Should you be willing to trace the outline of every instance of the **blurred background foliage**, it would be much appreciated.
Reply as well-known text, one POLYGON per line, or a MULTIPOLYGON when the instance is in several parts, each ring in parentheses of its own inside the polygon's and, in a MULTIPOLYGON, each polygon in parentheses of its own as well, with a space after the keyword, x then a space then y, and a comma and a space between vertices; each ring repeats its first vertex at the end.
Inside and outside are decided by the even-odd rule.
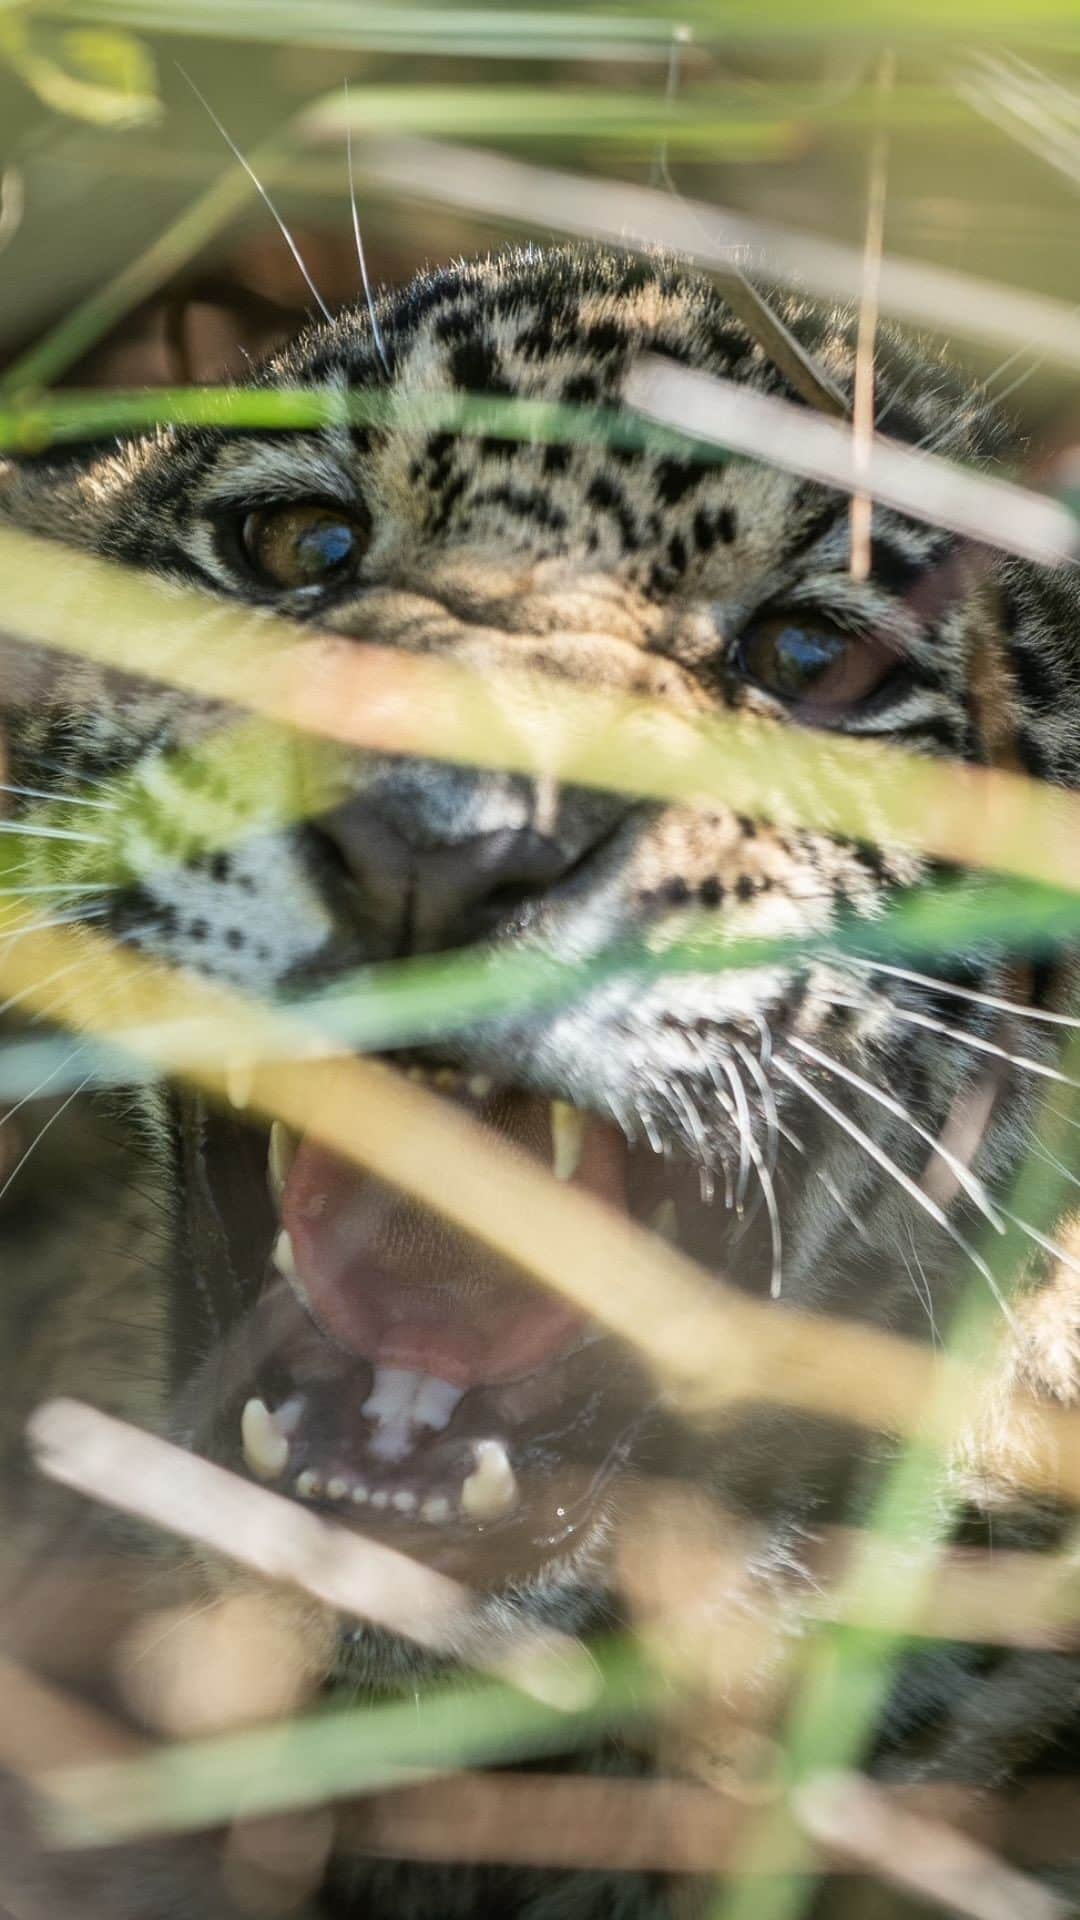
MULTIPOLYGON (((862 244, 869 138, 882 109, 889 128, 886 250, 1071 301, 1075 297, 1072 234, 1080 169, 1080 21, 1065 0, 929 4, 769 4, 527 9, 354 4, 352 0, 188 0, 75 0, 65 5, 0 5, 0 363, 12 364, 60 318, 155 247, 147 274, 132 273, 117 312, 103 315, 62 375, 68 385, 174 383, 227 377, 297 326, 311 297, 250 184, 217 198, 163 250, 160 237, 231 170, 231 156, 193 85, 260 169, 330 306, 357 294, 344 152, 304 132, 304 110, 346 85, 372 141, 417 132, 484 146, 576 172, 676 187, 692 199, 781 221, 795 231, 862 244), (887 41, 898 50, 897 78, 883 110, 875 92, 875 61, 887 41)), ((510 227, 391 197, 364 179, 365 139, 358 133, 355 156, 364 236, 374 279, 398 282, 422 265, 511 238, 510 227)), ((1054 371, 1024 366, 1017 404, 1059 444, 1072 436, 1070 409, 1054 371)), ((1001 355, 970 350, 981 370, 995 369, 1001 355)))

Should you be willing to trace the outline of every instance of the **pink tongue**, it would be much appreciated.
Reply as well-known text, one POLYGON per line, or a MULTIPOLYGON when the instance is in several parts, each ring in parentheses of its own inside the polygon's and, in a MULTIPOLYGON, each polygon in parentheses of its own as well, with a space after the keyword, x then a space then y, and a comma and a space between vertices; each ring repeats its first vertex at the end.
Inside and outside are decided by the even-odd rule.
POLYGON ((298 1147, 282 1200, 282 1222, 290 1237, 297 1276, 293 1283, 317 1323, 337 1344, 377 1365, 405 1368, 434 1375, 463 1389, 527 1375, 570 1348, 586 1325, 582 1316, 564 1303, 509 1276, 493 1256, 422 1207, 392 1191, 308 1138, 298 1147))

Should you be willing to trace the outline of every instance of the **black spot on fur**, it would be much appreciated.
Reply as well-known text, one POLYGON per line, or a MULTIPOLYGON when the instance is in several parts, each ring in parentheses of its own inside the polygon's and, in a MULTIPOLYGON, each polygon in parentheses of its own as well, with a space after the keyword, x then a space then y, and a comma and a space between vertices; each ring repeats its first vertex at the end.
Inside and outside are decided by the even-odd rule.
POLYGON ((563 388, 562 396, 565 404, 573 406, 589 406, 597 404, 601 397, 601 386, 594 375, 583 373, 574 376, 567 380, 563 388))
POLYGON ((596 477, 590 485, 587 496, 588 502, 610 516, 618 525, 624 549, 628 551, 637 551, 642 543, 635 519, 622 492, 611 479, 601 475, 596 477))
POLYGON ((671 457, 658 462, 655 470, 657 491, 662 504, 669 507, 677 505, 691 489, 701 482, 703 471, 700 465, 691 461, 684 461, 671 457))

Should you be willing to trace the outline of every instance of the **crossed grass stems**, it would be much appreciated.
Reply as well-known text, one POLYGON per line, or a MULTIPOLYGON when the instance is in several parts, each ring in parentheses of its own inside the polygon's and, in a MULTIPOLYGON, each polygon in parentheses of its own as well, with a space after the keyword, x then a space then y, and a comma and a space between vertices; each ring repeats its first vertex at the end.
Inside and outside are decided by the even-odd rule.
MULTIPOLYGON (((564 997, 584 983, 529 957, 487 966, 463 957, 370 971, 331 995, 284 1009, 258 1008, 123 953, 19 891, 31 853, 38 888, 104 890, 125 880, 115 829, 135 797, 120 790, 43 803, 0 841, 8 906, 0 978, 6 1004, 73 1029, 78 1045, 27 1038, 5 1050, 2 1093, 22 1099, 50 1090, 168 1070, 224 1096, 222 1038, 253 1068, 252 1101, 265 1114, 308 1112, 314 1082, 332 1143, 439 1207, 453 1193, 457 1219, 638 1344, 701 1420, 763 1395, 834 1412, 905 1439, 793 1681, 779 1763, 786 1795, 738 1826, 726 1864, 733 1875, 717 1910, 724 1920, 786 1920, 803 1909, 819 1862, 791 1808, 807 1784, 859 1762, 897 1658, 924 1620, 950 1514, 941 1490, 943 1463, 979 1392, 1002 1310, 1026 1244, 1058 1213, 1067 1181, 1061 1144, 1080 1061, 1070 1045, 1027 1162, 977 1253, 980 1264, 937 1359, 873 1331, 779 1316, 706 1288, 691 1264, 528 1169, 383 1067, 335 1056, 340 1047, 383 1048, 458 1030, 478 1007, 564 997), (57 878, 43 880, 42 843, 55 845, 57 878)), ((62 589, 39 607, 36 543, 0 535, 7 625, 17 637, 257 709, 208 749, 218 771, 239 779, 259 755, 306 737, 533 771, 641 792, 640 725, 654 730, 650 794, 691 800, 710 790, 741 808, 913 844, 1013 878, 924 889, 872 927, 841 927, 811 948, 917 970, 974 940, 1019 950, 1076 935, 1076 801, 1000 771, 980 776, 883 755, 872 822, 862 808, 873 759, 845 744, 718 725, 697 734, 578 695, 559 705, 547 738, 521 739, 468 677, 359 650, 319 710, 304 702, 305 637, 166 594, 78 556, 64 556, 62 589)), ((301 1758, 313 1799, 384 1783, 403 1768, 444 1771, 571 1745, 603 1724, 626 1725, 656 1694, 655 1650, 645 1636, 597 1652, 597 1686, 583 1703, 553 1707, 503 1683, 449 1688, 419 1714, 384 1708, 296 1722, 292 1747, 258 1732, 136 1757, 118 1774, 99 1763, 76 1779, 39 1782, 66 1839, 108 1832, 108 1807, 127 1806, 152 1831, 172 1817, 190 1826, 291 1803, 301 1758)), ((0 437, 16 448, 175 418, 251 427, 318 424, 321 396, 190 392, 130 399, 42 398, 36 390, 237 212, 253 188, 240 167, 200 198, 140 261, 77 311, 14 371, 0 437)), ((715 922, 690 920, 665 952, 602 955, 594 976, 686 966, 698 970, 792 958, 792 947, 720 939, 715 922)), ((649 441, 663 430, 640 420, 501 414, 481 398, 456 406, 459 429, 649 441)), ((464 205, 479 191, 465 155, 432 151, 374 160, 370 173, 464 205)), ((1080 1500, 1080 1436, 1072 1418, 1045 1419, 1031 1475, 1080 1500)), ((1010 335, 1075 364, 1078 337, 1059 308, 1033 302, 1010 335)), ((488 211, 531 214, 505 164, 485 168, 488 211)), ((944 287, 931 273, 915 291, 885 264, 882 304, 933 303, 944 287)), ((612 216, 595 181, 573 203, 593 233, 612 216)), ((536 172, 544 225, 558 224, 560 201, 536 172)), ((207 847, 229 837, 211 812, 195 829, 207 847)), ((1051 1610, 1056 1628, 1072 1618, 1067 1590, 1051 1610)), ((288 137, 263 155, 268 172, 281 161, 288 137)))
MULTIPOLYGON (((10 919, 0 960, 4 1002, 69 1026, 86 1038, 173 1070, 225 1099, 222 1043, 250 1067, 255 1110, 312 1125, 341 1150, 444 1211, 640 1346, 700 1419, 761 1396, 835 1412, 909 1436, 839 1589, 836 1623, 822 1628, 795 1687, 787 1743, 791 1788, 857 1758, 936 1568, 949 1513, 940 1498, 941 1459, 969 1413, 1024 1237, 1018 1224, 978 1257, 984 1268, 940 1361, 882 1334, 783 1316, 722 1297, 683 1259, 550 1182, 384 1067, 333 1057, 343 1041, 380 1045, 454 1029, 490 990, 493 975, 465 957, 362 975, 330 995, 282 1009, 257 1007, 118 949, 88 927, 65 927, 18 888, 30 864, 41 886, 107 888, 126 878, 116 861, 127 797, 121 784, 34 808, 5 838, 10 919), (906 1587, 880 1580, 899 1547, 905 1555, 906 1587), (101 809, 88 830, 85 800, 101 809)), ((64 589, 34 606, 24 583, 41 577, 38 542, 5 532, 0 547, 12 584, 14 616, 29 621, 32 639, 241 703, 257 688, 261 714, 222 732, 201 756, 232 781, 292 740, 304 769, 299 787, 285 780, 283 807, 325 804, 324 763, 303 751, 307 728, 333 732, 334 740, 528 768, 547 777, 601 780, 634 791, 642 737, 656 732, 649 790, 686 798, 727 790, 744 806, 863 828, 861 794, 897 793, 906 834, 941 851, 973 853, 970 824, 977 819, 983 857, 992 857, 985 818, 1020 805, 1054 808, 1038 833, 1008 843, 1014 871, 1026 861, 1018 840, 1042 849, 1042 879, 923 891, 872 930, 843 927, 829 937, 838 954, 927 962, 974 932, 1064 936, 1077 919, 1063 858, 1077 803, 1001 769, 973 775, 877 749, 844 762, 847 743, 784 735, 751 727, 739 756, 731 751, 743 727, 674 728, 669 717, 569 693, 547 709, 547 730, 508 731, 494 703, 457 671, 321 640, 163 589, 84 556, 63 557, 64 589), (320 654, 321 711, 302 706, 314 649, 320 654), (777 788, 776 755, 790 743, 797 765, 777 788)), ((785 1812, 773 1811, 757 1833, 734 1846, 755 1915, 798 1913, 815 1857, 785 1812), (789 1864, 782 1878, 768 1878, 775 1859, 789 1864)), ((780 958, 776 942, 724 943, 704 920, 666 953, 602 955, 595 971, 740 965, 780 958)), ((156 1796, 151 1773, 131 1800, 134 1775, 76 1782, 76 1795, 143 1807, 152 1825, 176 1787, 177 1754, 170 1755, 156 1796)), ((626 1649, 614 1650, 618 1686, 601 1666, 602 1693, 563 1730, 570 1742, 626 1714, 626 1649)), ((558 998, 583 984, 533 961, 506 963, 495 985, 511 1005, 529 993, 558 998)), ((1080 1496, 1080 1433, 1059 1415, 1038 1471, 1080 1496)), ((492 1696, 461 1697, 459 1761, 492 1759, 508 1750, 483 1731, 492 1696)), ((1046 1162, 1031 1162, 1006 1217, 1051 1220, 1064 1183, 1047 1193, 1046 1162)), ((513 1752, 548 1748, 556 1738, 545 1709, 511 1718, 513 1752)), ((214 846, 238 830, 211 805, 191 823, 195 845, 214 846)), ((225 1748, 180 1806, 205 1809, 205 1782, 228 1777, 225 1748)), ((355 1752, 354 1787, 371 1781, 369 1738, 355 1752)), ((340 1790, 341 1755, 335 1740, 322 1775, 340 1790)), ((208 1766, 208 1749, 192 1747, 190 1783, 208 1766)), ((267 1799, 281 1794, 281 1774, 271 1765, 267 1799)), ((728 1909, 740 1913, 737 1876, 728 1909)), ((266 821, 255 806, 243 826, 266 821)))

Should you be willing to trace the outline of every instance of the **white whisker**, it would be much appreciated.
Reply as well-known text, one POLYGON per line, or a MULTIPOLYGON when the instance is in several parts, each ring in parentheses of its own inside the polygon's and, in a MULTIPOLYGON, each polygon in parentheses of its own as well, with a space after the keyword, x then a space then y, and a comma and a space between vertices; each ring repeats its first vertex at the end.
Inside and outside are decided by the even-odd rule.
POLYGON ((950 1170, 959 1184, 976 1205, 990 1224, 1000 1233, 1005 1231, 1004 1221, 991 1201, 981 1180, 926 1127, 916 1120, 900 1102, 860 1074, 825 1053, 811 1043, 792 1035, 787 1043, 863 1093, 910 1128, 950 1170))
POLYGON ((736 1211, 742 1213, 752 1162, 750 1151, 752 1124, 744 1085, 733 1062, 723 1055, 718 1062, 707 1058, 706 1065, 717 1091, 721 1091, 717 1078, 717 1070, 722 1071, 731 1090, 739 1145, 739 1164, 735 1187, 734 1202, 736 1211))
POLYGON ((37 994, 45 987, 51 986, 57 981, 85 965, 86 955, 81 953, 43 980, 36 980, 0 1004, 0 1015, 4 1015, 23 1002, 27 997, 37 994))
POLYGON ((32 896, 49 895, 60 893, 64 894, 101 893, 110 890, 107 883, 76 883, 59 882, 24 886, 0 887, 0 899, 11 897, 19 899, 32 896))
POLYGON ((995 995, 953 985, 946 981, 898 966, 857 956, 843 955, 844 963, 879 972, 939 991, 949 996, 1025 1019, 1073 1028, 1080 1027, 1080 1019, 1065 1014, 1033 1008, 995 995))
POLYGON ((1022 1217, 1004 1208, 1008 1221, 1020 1228, 1025 1235, 1060 1262, 1073 1273, 1080 1274, 1080 1262, 1063 1247, 1022 1217))
POLYGON ((987 1263, 955 1227, 942 1208, 928 1196, 918 1184, 897 1165, 871 1137, 816 1088, 787 1059, 779 1058, 774 1061, 775 1070, 783 1075, 865 1151, 962 1250, 985 1280, 1004 1315, 1012 1323, 1012 1314, 987 1263))
POLYGON ((182 65, 176 61, 177 68, 199 101, 237 161, 249 178, 277 225, 310 292, 325 320, 332 323, 333 316, 318 290, 307 268, 300 251, 289 229, 263 184, 246 158, 232 138, 204 95, 182 65))
POLYGON ((108 845, 106 836, 70 830, 65 828, 47 826, 31 822, 2 821, 0 825, 0 834, 12 835, 30 839, 44 839, 77 842, 85 844, 108 845))
POLYGON ((17 1176, 24 1168, 51 1128, 63 1115, 92 1079, 92 1075, 88 1075, 72 1091, 55 1111, 45 1122, 10 1172, 0 1187, 0 1204, 3 1201, 17 1176))
MULTIPOLYGON (((69 1069, 74 1061, 86 1054, 86 1044, 80 1044, 65 1054, 55 1067, 40 1080, 34 1088, 22 1095, 13 1106, 5 1108, 0 1118, 0 1129, 16 1116, 29 1104, 41 1097, 49 1085, 63 1072, 69 1069)), ((82 1079, 81 1086, 85 1086, 92 1076, 82 1079)))
POLYGON ((37 799, 59 806, 76 806, 101 810, 116 811, 116 801, 95 800, 70 794, 58 794, 28 786, 12 784, 0 781, 0 792, 22 798, 37 799))
POLYGON ((766 1161, 771 1166, 775 1166, 777 1154, 777 1112, 775 1095, 764 1068, 764 1063, 758 1061, 744 1044, 736 1039, 733 1043, 735 1051, 744 1064, 756 1086, 761 1100, 766 1126, 766 1161))
MULTIPOLYGON (((1027 1056, 1014 1053, 991 1041, 955 1028, 926 1014, 889 1002, 890 1015, 900 1021, 925 1028, 981 1053, 1002 1059, 1016 1067, 1059 1084, 1080 1090, 1080 1080, 1027 1056)), ((850 1006, 865 1011, 865 1003, 831 996, 831 1004, 835 1006, 850 1006)))
MULTIPOLYGON (((387 378, 391 378, 391 370, 377 314, 369 279, 359 220, 353 161, 351 126, 346 115, 346 149, 349 192, 354 238, 360 275, 377 355, 387 378)), ((348 79, 343 82, 345 99, 348 107, 348 79)))

